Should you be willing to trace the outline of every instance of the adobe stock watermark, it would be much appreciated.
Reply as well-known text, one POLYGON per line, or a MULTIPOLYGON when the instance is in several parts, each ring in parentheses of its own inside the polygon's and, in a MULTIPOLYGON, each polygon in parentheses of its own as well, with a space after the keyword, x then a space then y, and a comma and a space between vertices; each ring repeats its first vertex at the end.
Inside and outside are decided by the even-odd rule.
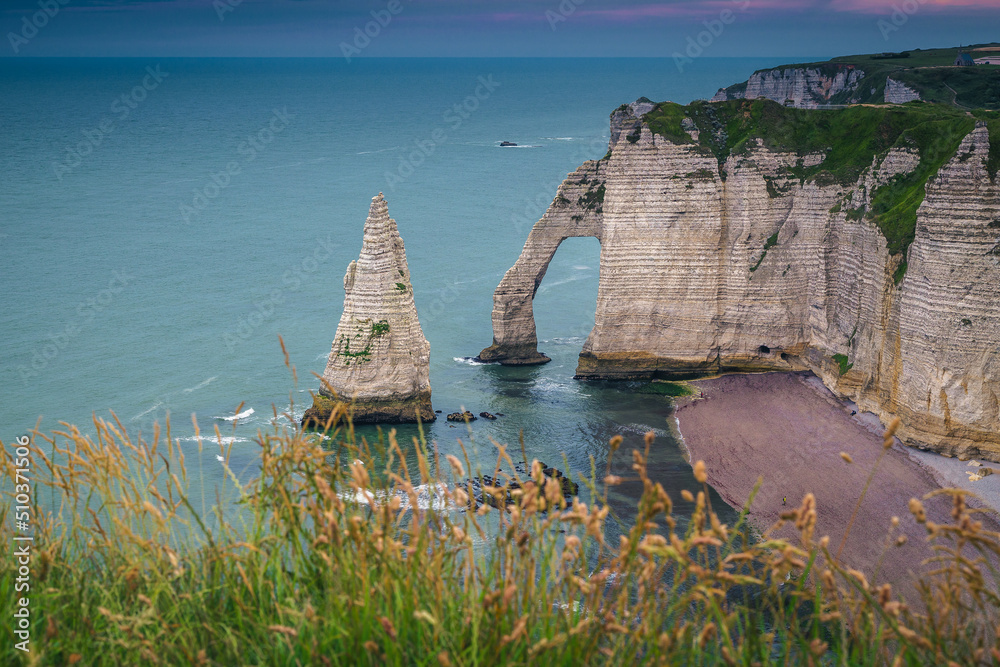
POLYGON ((421 306, 421 316, 424 320, 425 324, 431 322, 447 312, 451 305, 459 300, 464 293, 458 288, 462 283, 458 277, 454 277, 447 285, 429 293, 434 297, 427 303, 421 306))
POLYGON ((19 436, 15 441, 12 460, 15 486, 13 498, 15 504, 11 507, 16 532, 13 538, 13 570, 17 575, 14 585, 15 596, 13 605, 14 633, 20 641, 14 644, 15 649, 30 653, 31 615, 30 595, 32 582, 31 577, 32 544, 34 539, 32 509, 33 504, 32 465, 32 456, 29 447, 31 439, 27 436, 19 436), (32 533, 27 535, 16 533, 32 533))
POLYGON ((236 8, 242 4, 243 0, 213 0, 212 6, 216 12, 220 22, 224 22, 226 14, 233 12, 236 8))
POLYGON ((117 296, 136 278, 122 270, 113 272, 106 288, 77 305, 75 309, 75 317, 70 320, 58 332, 47 334, 48 341, 37 346, 32 352, 30 364, 18 366, 18 372, 24 384, 28 384, 29 380, 38 376, 88 325, 94 321, 99 314, 111 306, 117 296))
POLYGON ((7 36, 14 54, 19 54, 21 47, 28 44, 41 30, 48 25, 49 21, 57 16, 63 6, 69 4, 70 0, 38 0, 39 11, 34 12, 30 17, 26 16, 22 17, 22 24, 19 32, 9 32, 7 36))
POLYGON ((706 29, 699 32, 693 37, 689 35, 687 39, 687 46, 684 53, 676 51, 671 55, 679 72, 683 73, 685 67, 704 54, 705 50, 712 46, 719 37, 724 33, 726 26, 733 24, 736 20, 738 12, 745 12, 752 4, 752 0, 728 0, 735 9, 727 8, 720 11, 718 17, 713 19, 706 19, 703 23, 706 29))
POLYGON ((282 110, 274 109, 271 118, 260 130, 247 136, 246 140, 237 145, 236 152, 244 158, 242 162, 233 160, 227 163, 224 169, 210 174, 205 184, 198 188, 194 188, 190 205, 183 203, 179 204, 180 214, 185 223, 190 223, 192 219, 208 208, 209 204, 231 185, 233 178, 241 173, 244 166, 254 161, 263 150, 282 132, 288 127, 290 120, 295 118, 297 114, 290 114, 285 106, 282 110))
POLYGON ((575 12, 577 8, 586 2, 586 0, 562 0, 557 7, 558 11, 546 10, 545 16, 550 26, 552 31, 556 30, 559 23, 567 21, 569 17, 575 12))
MULTIPOLYGON (((66 156, 62 161, 52 161, 52 167, 57 180, 62 181, 63 177, 81 165, 85 157, 93 153, 116 128, 114 117, 104 117, 96 127, 82 130, 83 140, 64 149, 66 156)), ((149 93, 157 89, 169 73, 161 71, 159 63, 154 67, 145 67, 146 74, 138 85, 134 86, 131 90, 114 98, 110 105, 110 112, 116 116, 118 121, 124 122, 131 114, 147 97, 149 93)))
MULTIPOLYGON (((541 183, 540 188, 533 197, 525 197, 523 213, 512 213, 510 219, 510 223, 518 234, 525 235, 525 230, 530 231, 552 204, 558 195, 558 189, 564 181, 558 180, 547 183, 541 183)), ((608 146, 608 139, 598 137, 592 140, 580 148, 571 159, 572 162, 580 164, 586 161, 594 159, 592 156, 602 150, 606 150, 608 146)))
MULTIPOLYGON (((413 143, 415 147, 409 154, 401 158, 395 172, 385 171, 386 183, 390 191, 395 191, 397 185, 405 181, 436 151, 437 147, 447 141, 449 135, 443 127, 435 127, 429 136, 422 140, 416 139, 413 143)), ((501 84, 493 79, 493 74, 479 76, 477 85, 472 94, 443 112, 442 121, 453 132, 459 130, 462 126, 480 106, 482 102, 488 99, 501 84)))
POLYGON ((927 4, 928 0, 904 0, 899 4, 893 4, 891 13, 888 20, 882 18, 877 21, 876 25, 882 34, 884 41, 889 41, 890 35, 894 32, 898 31, 908 22, 910 17, 917 13, 922 5, 927 4))
POLYGON ((317 239, 312 253, 287 270, 282 275, 282 285, 271 289, 264 298, 255 302, 253 311, 239 317, 233 330, 224 332, 222 338, 228 352, 233 353, 241 343, 249 339, 258 328, 273 317, 276 308, 285 302, 286 294, 299 291, 305 282, 312 280, 314 276, 331 256, 338 245, 333 242, 332 232, 324 239, 317 239))
POLYGON ((388 0, 385 9, 371 10, 372 20, 367 22, 363 27, 355 27, 352 43, 342 41, 339 46, 347 63, 350 63, 353 57, 361 54, 381 32, 385 28, 392 22, 393 18, 402 12, 404 8, 400 0, 388 0))

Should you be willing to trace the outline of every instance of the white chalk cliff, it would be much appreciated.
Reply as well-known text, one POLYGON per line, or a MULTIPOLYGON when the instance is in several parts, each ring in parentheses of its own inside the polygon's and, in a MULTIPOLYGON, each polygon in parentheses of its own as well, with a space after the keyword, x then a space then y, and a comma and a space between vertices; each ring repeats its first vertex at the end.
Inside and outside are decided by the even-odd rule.
MULTIPOLYGON (((653 132, 634 105, 621 108, 613 118, 610 154, 600 161, 588 161, 562 183, 551 206, 531 232, 520 256, 496 290, 493 309, 494 343, 480 354, 483 360, 514 364, 546 362, 538 351, 531 301, 560 242, 570 236, 592 236, 602 241, 596 323, 581 351, 577 377, 590 379, 694 377, 729 371, 812 370, 835 392, 887 421, 899 415, 903 442, 947 453, 1000 459, 1000 181, 989 173, 990 142, 987 128, 979 122, 926 185, 926 195, 917 212, 915 235, 905 254, 892 254, 877 224, 848 210, 867 206, 876 187, 919 166, 918 151, 899 146, 879 155, 853 185, 797 178, 789 171, 824 162, 823 152, 806 155, 771 150, 758 141, 720 162, 703 144, 671 140, 653 132)), ((689 117, 680 124, 694 140, 698 136, 689 117)))
POLYGON ((323 424, 336 400, 351 403, 353 422, 358 423, 396 423, 434 420, 429 379, 430 346, 422 331, 417 315, 404 247, 395 220, 389 217, 386 201, 381 193, 373 198, 364 228, 363 244, 359 258, 351 262, 344 277, 344 307, 323 377, 324 383, 311 409, 303 418, 303 423, 323 424))
POLYGON ((711 100, 715 102, 740 99, 752 99, 765 98, 796 108, 816 109, 830 104, 865 103, 888 103, 901 104, 922 99, 920 93, 883 72, 869 75, 861 68, 853 64, 841 63, 823 63, 818 65, 782 67, 755 72, 746 82, 720 89, 711 100))
POLYGON ((903 104, 921 99, 920 94, 916 91, 902 83, 887 76, 884 94, 884 99, 885 103, 898 104, 903 104))
POLYGON ((830 67, 789 67, 758 71, 751 76, 746 83, 719 90, 711 101, 723 101, 737 99, 750 99, 765 98, 799 108, 813 108, 830 103, 832 98, 841 93, 856 91, 861 79, 865 78, 865 72, 850 65, 844 65, 829 71, 830 67))

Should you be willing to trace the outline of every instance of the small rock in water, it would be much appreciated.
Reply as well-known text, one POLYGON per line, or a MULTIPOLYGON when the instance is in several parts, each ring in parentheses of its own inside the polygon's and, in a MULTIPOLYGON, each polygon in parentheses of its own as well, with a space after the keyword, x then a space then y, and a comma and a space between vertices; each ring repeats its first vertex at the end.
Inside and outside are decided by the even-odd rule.
MULTIPOLYGON (((526 492, 539 493, 535 480, 530 478, 529 466, 522 461, 514 466, 516 472, 527 477, 520 482, 513 480, 506 481, 486 475, 481 475, 466 482, 471 491, 469 504, 478 508, 481 504, 485 504, 510 511, 511 507, 519 502, 519 498, 526 492)), ((572 506, 574 499, 578 494, 579 486, 568 479, 563 472, 540 463, 543 480, 551 479, 558 482, 566 507, 572 506)), ((541 492, 541 511, 547 511, 547 502, 544 498, 544 492, 541 492)))
POLYGON ((499 413, 500 412, 496 413, 497 418, 498 417, 501 417, 505 416, 504 413, 499 413))
POLYGON ((488 412, 485 411, 480 413, 479 412, 479 416, 485 419, 492 420, 494 420, 498 417, 488 412))
POLYGON ((970 460, 967 465, 970 466, 975 467, 979 467, 983 464, 975 460, 970 460))
POLYGON ((436 415, 437 414, 441 414, 442 412, 442 410, 435 410, 436 415))
POLYGON ((578 485, 569 479, 560 471, 550 467, 546 467, 541 471, 545 476, 555 480, 559 483, 562 492, 564 496, 574 496, 578 495, 578 485))
POLYGON ((458 412, 452 413, 447 415, 447 420, 459 422, 464 421, 473 421, 478 418, 472 413, 468 411, 463 412, 458 412))

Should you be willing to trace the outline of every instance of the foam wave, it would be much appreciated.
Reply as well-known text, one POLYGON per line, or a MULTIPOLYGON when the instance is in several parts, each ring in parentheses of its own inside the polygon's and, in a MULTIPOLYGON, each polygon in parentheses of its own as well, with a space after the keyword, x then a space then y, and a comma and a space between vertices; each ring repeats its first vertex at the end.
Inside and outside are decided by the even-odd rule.
POLYGON ((272 416, 267 419, 268 423, 272 425, 287 425, 289 422, 288 414, 290 413, 293 424, 299 424, 308 406, 309 401, 306 401, 306 405, 299 403, 295 409, 290 409, 293 407, 287 404, 284 409, 278 412, 277 417, 272 416))
POLYGON ((453 359, 456 363, 474 366, 487 365, 495 365, 499 362, 487 362, 477 361, 475 357, 453 357, 453 359))
POLYGON ((593 267, 582 265, 574 265, 573 268, 575 270, 589 270, 593 267))
POLYGON ((236 415, 229 417, 218 417, 216 418, 225 421, 234 421, 248 417, 256 412, 252 407, 236 415))
POLYGON ((543 139, 555 141, 572 141, 576 139, 573 137, 543 137, 543 139))
POLYGON ((149 413, 154 411, 163 405, 163 401, 159 401, 146 410, 132 417, 129 421, 135 421, 149 413))
MULTIPOLYGON (((420 509, 426 510, 433 509, 438 511, 460 509, 457 505, 446 497, 448 486, 440 484, 424 484, 413 488, 416 493, 416 506, 420 509)), ((410 496, 401 491, 387 492, 383 490, 372 491, 368 490, 338 493, 338 496, 345 501, 374 506, 387 504, 394 496, 400 499, 400 509, 405 510, 412 508, 410 496)))
POLYGON ((680 429, 680 424, 679 420, 675 414, 674 420, 678 437, 679 435, 679 444, 682 451, 690 460, 690 450, 688 449, 682 433, 680 429))
POLYGON ((220 442, 224 445, 228 445, 233 443, 246 442, 251 442, 248 438, 233 436, 221 436, 218 438, 212 433, 205 433, 199 436, 191 436, 174 438, 174 440, 186 442, 196 442, 200 440, 204 443, 216 443, 220 442))
POLYGON ((402 147, 398 146, 376 150, 370 151, 364 151, 356 153, 356 155, 360 155, 375 154, 386 152, 399 150, 402 147))
POLYGON ((197 385, 193 387, 184 389, 183 392, 186 393, 190 393, 206 386, 216 379, 219 376, 214 376, 203 381, 197 385))
POLYGON ((571 336, 569 337, 555 337, 549 340, 543 342, 547 344, 553 344, 577 346, 583 345, 586 341, 586 337, 580 336, 571 336))
POLYGON ((453 286, 463 285, 476 283, 492 278, 489 276, 482 276, 466 280, 453 280, 452 283, 453 286))
POLYGON ((540 288, 538 292, 543 292, 547 291, 553 287, 590 278, 589 276, 572 276, 563 279, 544 283, 540 288))
POLYGON ((580 394, 580 388, 576 383, 572 384, 563 384, 547 378, 540 378, 533 383, 533 389, 539 392, 546 393, 580 394))
POLYGON ((656 428, 643 424, 634 424, 636 423, 619 426, 619 431, 632 434, 643 435, 648 432, 652 431, 657 437, 670 437, 670 433, 666 430, 661 428, 656 428))

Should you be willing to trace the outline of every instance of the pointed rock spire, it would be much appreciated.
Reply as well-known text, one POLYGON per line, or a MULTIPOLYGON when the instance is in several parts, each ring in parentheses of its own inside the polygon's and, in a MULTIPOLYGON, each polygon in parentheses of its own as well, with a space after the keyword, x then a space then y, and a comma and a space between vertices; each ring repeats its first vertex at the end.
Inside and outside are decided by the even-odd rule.
POLYGON ((351 403, 354 423, 397 423, 434 420, 435 416, 430 400, 429 365, 430 347, 418 320, 404 247, 395 220, 389 217, 387 203, 380 192, 373 200, 364 228, 362 249, 358 259, 351 262, 344 277, 345 296, 343 313, 337 329, 323 378, 325 382, 313 406, 303 417, 303 424, 325 423, 336 400, 351 403))

